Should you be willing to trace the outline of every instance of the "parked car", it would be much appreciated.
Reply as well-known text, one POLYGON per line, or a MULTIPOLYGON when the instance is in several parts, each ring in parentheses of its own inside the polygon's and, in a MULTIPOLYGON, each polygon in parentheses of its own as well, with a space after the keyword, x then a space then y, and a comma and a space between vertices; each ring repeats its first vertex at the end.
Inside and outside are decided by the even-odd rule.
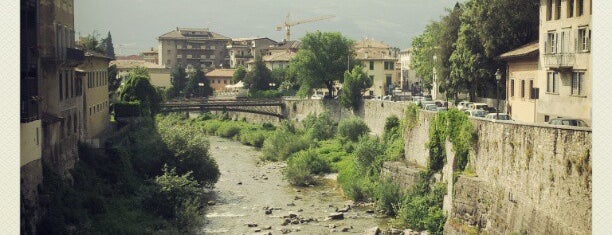
POLYGON ((434 101, 428 101, 424 100, 420 102, 422 107, 425 108, 427 104, 428 105, 431 104, 436 105, 434 101))
POLYGON ((476 117, 485 117, 487 114, 487 112, 483 110, 476 110, 472 109, 471 110, 467 110, 463 111, 469 116, 476 117))
POLYGON ((311 97, 311 99, 323 99, 324 96, 321 94, 313 94, 311 97))
POLYGON ((488 110, 488 105, 484 103, 472 103, 467 105, 468 109, 475 110, 486 110, 484 111, 488 110))
POLYGON ((427 104, 423 106, 424 111, 425 110, 432 111, 437 111, 437 107, 438 108, 435 104, 427 104))
POLYGON ((448 111, 448 107, 437 107, 437 111, 444 112, 444 111, 448 111))
POLYGON ((555 119, 551 119, 548 123, 552 125, 562 125, 569 126, 584 127, 588 127, 588 126, 583 120, 570 118, 553 118, 555 119))
POLYGON ((390 95, 385 95, 387 96, 383 96, 382 99, 384 101, 391 101, 392 100, 392 96, 390 95))
POLYGON ((435 100, 437 101, 434 101, 437 107, 448 107, 448 102, 440 100, 435 100))
POLYGON ((421 96, 414 96, 413 95, 412 100, 415 104, 419 105, 420 103, 423 99, 423 97, 421 96))
POLYGON ((510 116, 508 114, 504 113, 490 113, 485 116, 485 119, 498 120, 512 120, 510 116))
POLYGON ((472 104, 472 102, 466 101, 462 101, 458 103, 457 108, 461 111, 467 110, 468 109, 468 105, 472 104))

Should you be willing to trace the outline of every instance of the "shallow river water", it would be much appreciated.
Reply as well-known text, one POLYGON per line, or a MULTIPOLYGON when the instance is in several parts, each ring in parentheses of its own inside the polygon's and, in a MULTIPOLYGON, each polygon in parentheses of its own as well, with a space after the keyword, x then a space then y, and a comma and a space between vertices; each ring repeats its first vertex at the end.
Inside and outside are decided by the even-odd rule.
POLYGON ((388 220, 378 214, 366 213, 375 208, 358 206, 352 206, 348 212, 344 213, 344 219, 326 221, 327 216, 335 212, 337 208, 342 208, 353 203, 342 196, 341 190, 333 179, 322 179, 323 183, 314 187, 293 187, 283 180, 282 173, 283 163, 260 163, 258 159, 261 152, 252 147, 245 146, 238 142, 217 137, 210 136, 210 149, 220 168, 221 176, 214 189, 208 192, 210 199, 214 205, 208 206, 205 215, 203 228, 198 233, 203 234, 315 234, 346 233, 363 234, 365 230, 378 226, 384 228, 388 220), (286 218, 292 213, 295 219, 286 218), (293 223, 285 225, 287 219, 293 223))

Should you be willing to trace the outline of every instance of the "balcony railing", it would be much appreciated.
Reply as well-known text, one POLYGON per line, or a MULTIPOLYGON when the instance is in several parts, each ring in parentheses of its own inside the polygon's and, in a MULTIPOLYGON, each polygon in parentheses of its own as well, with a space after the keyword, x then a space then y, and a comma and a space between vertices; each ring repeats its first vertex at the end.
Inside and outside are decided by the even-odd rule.
POLYGON ((573 67, 575 63, 575 54, 573 53, 559 53, 555 54, 545 54, 544 56, 544 60, 545 66, 550 68, 553 69, 569 69, 573 67))

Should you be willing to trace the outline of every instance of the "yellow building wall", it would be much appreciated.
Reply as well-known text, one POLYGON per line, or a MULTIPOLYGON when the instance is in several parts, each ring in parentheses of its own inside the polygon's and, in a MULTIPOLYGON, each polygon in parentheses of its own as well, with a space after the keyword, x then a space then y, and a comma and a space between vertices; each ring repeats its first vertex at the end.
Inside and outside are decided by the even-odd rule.
MULTIPOLYGON (((536 105, 537 100, 531 98, 531 92, 529 88, 529 81, 533 81, 533 86, 537 88, 538 80, 538 62, 537 58, 508 61, 508 77, 506 86, 508 90, 506 91, 508 105, 510 108, 512 118, 514 120, 531 123, 534 123, 536 118, 536 105), (521 81, 525 81, 524 97, 521 97, 521 81), (512 96, 512 88, 511 83, 514 79, 514 96, 512 96)), ((540 93, 542 90, 540 87, 540 93)))
MULTIPOLYGON (((370 70, 370 60, 363 60, 362 65, 364 69, 368 76, 374 76, 374 79, 372 87, 366 91, 365 95, 369 95, 371 90, 373 93, 373 97, 375 98, 380 96, 381 97, 385 95, 385 89, 388 89, 388 87, 385 88, 385 84, 387 75, 391 76, 392 84, 397 84, 399 87, 399 78, 395 69, 384 69, 384 62, 386 61, 380 60, 371 60, 374 62, 374 66, 373 70, 370 70)), ((385 62, 390 62, 395 64, 396 60, 389 60, 385 62)))
POLYGON ((20 124, 20 166, 23 166, 33 161, 41 158, 42 150, 42 132, 41 123, 40 119, 35 121, 20 124))
POLYGON ((110 119, 108 93, 107 73, 109 61, 108 59, 88 56, 86 58, 86 62, 79 67, 81 69, 85 72, 83 87, 85 97, 84 98, 83 111, 86 123, 83 128, 83 134, 86 139, 91 139, 96 137, 103 133, 109 125, 110 119), (101 84, 96 85, 95 80, 101 81, 101 84), (91 87, 88 85, 91 78, 91 87))

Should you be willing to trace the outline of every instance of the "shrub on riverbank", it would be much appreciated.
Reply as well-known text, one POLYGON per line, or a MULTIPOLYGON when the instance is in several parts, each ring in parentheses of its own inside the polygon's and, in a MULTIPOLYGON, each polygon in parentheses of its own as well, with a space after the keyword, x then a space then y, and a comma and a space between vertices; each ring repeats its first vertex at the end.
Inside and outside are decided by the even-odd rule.
POLYGON ((350 118, 341 120, 338 125, 338 135, 342 138, 355 142, 359 139, 360 136, 368 134, 370 130, 363 120, 359 118, 352 117, 350 118))
POLYGON ((278 129, 265 140, 262 151, 263 153, 261 158, 264 160, 277 161, 282 161, 288 159, 290 155, 304 149, 308 148, 311 142, 312 141, 302 135, 304 133, 299 133, 295 126, 291 123, 285 120, 278 129))
POLYGON ((316 183, 313 176, 319 174, 330 172, 330 167, 328 162, 324 159, 319 156, 315 150, 311 149, 307 149, 296 153, 287 161, 287 167, 284 172, 286 179, 293 185, 304 186, 316 183))

